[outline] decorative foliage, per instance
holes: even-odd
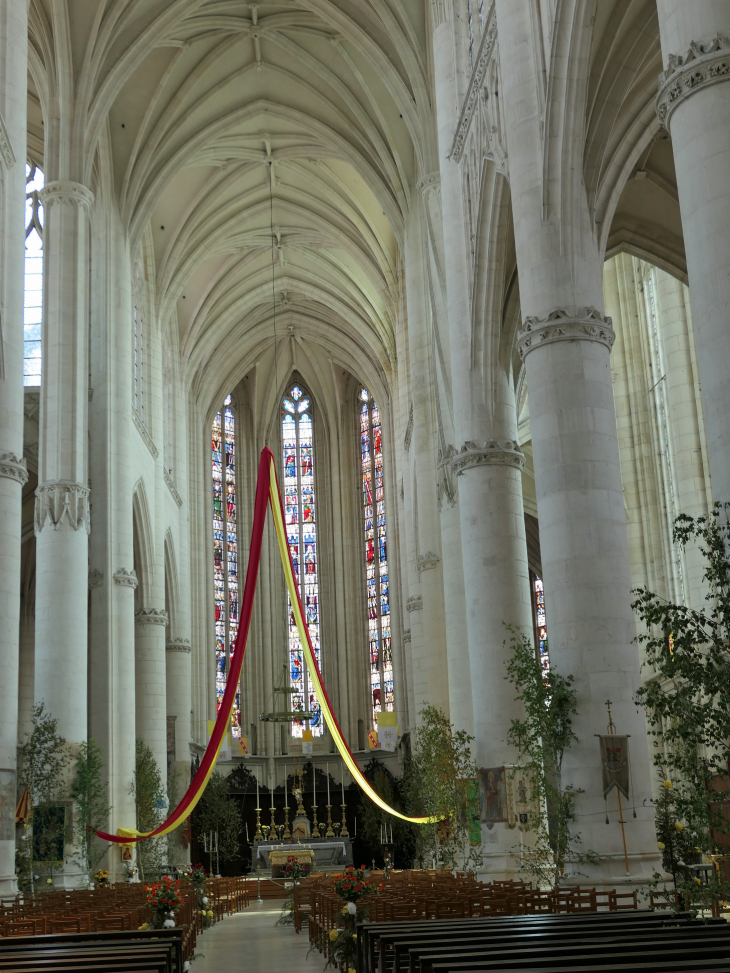
[[[706,856],[730,850],[730,804],[727,799],[730,788],[730,657],[727,652],[730,635],[730,561],[728,557],[730,504],[716,503],[710,516],[695,519],[681,514],[674,522],[674,540],[681,548],[696,542],[705,562],[704,579],[708,584],[707,605],[702,611],[667,602],[645,588],[636,589],[633,607],[646,629],[636,638],[645,651],[645,668],[653,674],[636,695],[645,708],[650,736],[654,738],[654,762],[663,784],[660,799],[655,803],[657,835],[665,869],[670,873],[685,908],[692,903],[699,907],[730,898],[730,879],[726,870],[716,869],[708,885],[701,884],[692,868]],[[653,887],[662,887],[661,876],[656,872]]]
[[[95,743],[92,737],[80,744],[71,791],[71,796],[75,804],[74,821],[74,830],[82,867],[90,874],[99,865],[109,847],[102,844],[93,832],[106,827],[111,809],[108,798],[106,785],[101,776],[104,764],[102,751]]]
[[[221,862],[230,862],[240,857],[240,847],[241,817],[239,806],[229,792],[228,782],[222,774],[216,771],[211,776],[204,792],[192,815],[192,828],[196,838],[202,842],[203,836],[213,832],[218,832],[218,857]]]
[[[512,720],[507,741],[518,749],[520,770],[532,780],[532,800],[542,811],[535,825],[533,846],[514,852],[520,859],[520,870],[534,877],[541,886],[556,886],[567,862],[598,861],[594,852],[580,853],[577,848],[581,841],[580,835],[571,829],[575,818],[575,796],[580,792],[562,784],[561,771],[564,752],[576,739],[571,723],[577,710],[573,676],[561,676],[551,662],[549,670],[543,667],[528,636],[508,626],[512,656],[508,662],[506,679],[515,687],[517,700],[524,705],[525,719]]]
[[[399,868],[410,867],[413,861],[417,838],[415,833],[419,827],[388,814],[376,805],[364,794],[360,791],[360,802],[357,813],[359,847],[362,855],[368,861],[375,860],[378,864],[385,853],[380,839],[386,827],[392,834],[392,841],[397,851],[397,864]],[[390,807],[402,812],[406,811],[405,783],[403,778],[396,778],[379,760],[371,759],[363,770],[364,775],[377,793]]]
[[[180,891],[180,882],[165,876],[160,882],[145,889],[148,904],[155,910],[154,928],[162,928],[165,922],[173,918],[174,913],[183,903],[183,897]]]
[[[142,740],[136,740],[136,765],[134,781],[131,790],[134,795],[136,808],[137,830],[147,832],[155,829],[163,820],[165,805],[165,796],[160,772],[151,750]],[[142,880],[160,872],[166,847],[165,839],[148,839],[136,844],[137,858]]]
[[[349,866],[332,884],[333,891],[345,901],[341,911],[343,925],[330,931],[330,943],[326,967],[332,966],[350,969],[356,967],[357,947],[357,924],[367,920],[368,916],[367,900],[369,896],[379,894],[382,890],[382,884],[378,885],[366,877],[366,870],[364,864],[358,869]]]
[[[282,868],[282,875],[285,879],[296,882],[300,879],[306,876],[307,872],[306,866],[299,862],[295,856],[289,856],[286,862]]]
[[[482,864],[481,845],[470,842],[470,822],[479,818],[478,791],[469,784],[477,778],[477,768],[469,747],[474,738],[462,730],[456,731],[441,709],[427,704],[422,710],[411,754],[407,759],[404,774],[405,785],[412,814],[422,814],[439,819],[440,823],[421,825],[416,831],[416,858],[425,864],[429,858],[449,868],[459,867],[465,870],[474,870]]]
[[[98,869],[93,876],[94,881],[98,884],[105,884],[108,880],[109,874],[107,870]]]

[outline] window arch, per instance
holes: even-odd
[[[317,513],[315,493],[313,424],[311,396],[296,382],[289,388],[282,401],[281,413],[282,435],[284,499],[287,538],[295,575],[317,663],[321,665],[320,616],[318,568]],[[307,723],[315,737],[323,734],[323,724],[320,704],[310,685],[290,600],[287,593],[287,613],[288,657],[292,695],[292,711],[312,713],[311,719],[292,722],[292,736],[301,737]]]
[[[24,345],[23,378],[24,386],[38,386],[41,382],[41,370],[42,348],[41,341],[43,282],[43,209],[39,195],[44,186],[44,174],[36,165],[28,163],[26,167],[25,254],[24,283]]]
[[[224,694],[227,677],[234,651],[239,619],[238,563],[235,418],[231,405],[231,395],[224,400],[224,408],[216,414],[212,426],[213,537],[215,636],[216,704],[219,709]],[[239,737],[241,733],[240,686],[236,693],[232,721],[232,733]]]
[[[366,388],[362,388],[359,397],[362,490],[365,538],[366,590],[367,602],[371,708],[373,725],[377,727],[378,715],[381,711],[394,711],[394,697],[391,628],[389,594],[389,573],[387,555],[387,529],[385,504],[381,422],[378,407]]]

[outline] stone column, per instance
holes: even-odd
[[[657,108],[659,119],[671,134],[688,271],[713,492],[716,501],[730,501],[730,387],[726,362],[730,361],[730,331],[726,314],[730,301],[730,83],[730,0],[695,0],[690,4],[677,0],[658,0],[660,35],[665,71],[660,80]]]
[[[522,714],[505,677],[510,650],[505,648],[506,625],[513,625],[533,637],[521,477],[525,459],[517,440],[516,403],[508,361],[497,361],[484,375],[481,361],[473,359],[473,328],[461,170],[448,159],[459,109],[453,26],[448,15],[434,31],[434,60],[450,341],[455,432],[458,446],[451,458],[452,472],[457,475],[469,656],[469,673],[477,766],[484,768],[513,764],[517,755],[506,739],[511,721]],[[510,875],[515,868],[511,852],[516,843],[515,834],[501,824],[482,828],[484,871],[496,877]],[[487,331],[501,331],[500,318],[483,322]],[[443,4],[443,12],[448,14],[451,4]],[[493,304],[501,309],[501,300]]]
[[[189,782],[189,773],[190,757],[189,753],[190,725],[191,645],[189,639],[182,637],[171,637],[166,643],[166,718],[175,717],[175,744],[174,767],[180,775],[177,787],[177,797],[178,801]]]
[[[582,182],[577,176],[581,164],[583,115],[570,99],[554,109],[564,111],[566,130],[574,134],[557,153],[552,140],[543,141],[535,30],[526,5],[496,0],[502,80],[499,93],[505,119],[523,328],[517,343],[526,367],[551,664],[563,675],[573,674],[578,708],[573,727],[578,740],[565,751],[562,782],[582,791],[577,798],[575,831],[583,835],[577,853],[593,850],[606,858],[599,864],[568,864],[566,879],[582,872],[590,883],[627,881],[619,826],[606,827],[600,754],[594,734],[606,731],[606,701],[610,698],[617,732],[630,734],[636,820],[628,815],[626,829],[631,882],[650,876],[658,860],[651,795],[649,757],[644,716],[633,703],[640,679],[635,620],[631,608],[631,579],[609,354],[615,336],[609,319],[604,318],[602,287],[603,260]],[[566,59],[555,68],[566,73],[566,90],[588,84],[587,61]],[[617,809],[613,794],[608,803],[614,822]],[[573,25],[562,21],[555,28],[568,33]]]
[[[168,623],[167,613],[162,609],[151,607],[135,611],[135,664],[136,736],[149,746],[156,762],[164,785],[166,779],[167,759],[166,694],[166,647],[165,628]]]
[[[0,788],[10,804],[14,802],[16,790],[18,651],[20,596],[21,500],[23,485],[28,481],[23,451],[23,314],[24,226],[27,90],[27,3],[0,5],[0,303],[2,310],[2,379],[0,383],[0,769]],[[14,817],[11,813],[0,821],[0,896],[13,896],[16,890]]]

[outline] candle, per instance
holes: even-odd
[[[342,803],[344,806],[345,802],[344,779],[345,772],[344,765],[341,764],[341,787]]]
[[[314,764],[312,760],[313,784],[313,808],[317,809],[316,808],[316,769]]]
[[[249,834],[247,822],[246,823],[245,828],[246,826],[246,831],[247,843],[250,841],[249,836]]]
[[[328,798],[327,802],[328,806],[331,806],[330,791],[330,784],[329,771],[328,766],[329,768],[328,761],[326,764],[327,786],[327,798]]]
[[[356,837],[357,831],[357,819],[355,816],[354,823],[354,834]]]
[[[274,763],[274,782],[270,792],[270,801],[272,810],[274,806],[274,788],[276,784],[276,766]]]
[[[256,770],[256,808],[260,810],[259,795],[259,788],[258,771],[258,767]]]

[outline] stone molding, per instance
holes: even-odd
[[[26,459],[8,451],[4,451],[0,453],[0,477],[3,477],[15,480],[23,485],[28,481],[28,473]]]
[[[0,114],[0,160],[4,165],[5,169],[11,169],[16,161],[15,155],[3,117]]]
[[[102,586],[104,582],[104,573],[95,568],[89,572],[88,579],[88,585],[89,589],[94,589]]]
[[[39,196],[44,208],[52,202],[71,203],[90,210],[94,202],[94,195],[88,188],[79,183],[71,181],[51,181],[41,190]]]
[[[452,459],[452,470],[458,476],[462,475],[468,469],[484,466],[510,466],[522,471],[525,465],[525,454],[517,441],[506,440],[502,442],[494,439],[481,444],[471,441],[466,441],[459,452],[455,453]]]
[[[406,609],[409,613],[415,611],[422,610],[423,606],[423,601],[422,596],[416,596],[412,597],[409,597],[406,602]]]
[[[150,609],[140,609],[135,612],[135,621],[140,624],[150,624],[167,626],[169,622],[168,614],[165,610],[152,608]]]
[[[452,8],[452,4],[453,0],[431,0],[432,20],[432,25],[434,30],[443,23],[451,20]]]
[[[417,184],[417,189],[420,194],[425,197],[432,192],[436,191],[436,192],[440,191],[440,172],[433,172],[422,177]]]
[[[707,42],[692,41],[688,51],[683,55],[669,54],[666,70],[659,75],[659,89],[656,101],[656,110],[660,122],[668,131],[670,118],[676,107],[694,93],[711,85],[730,79],[730,37],[719,34]]]
[[[138,578],[134,569],[128,570],[124,568],[121,568],[114,573],[113,577],[115,584],[122,586],[130,587],[135,590],[138,586]]]
[[[413,408],[411,404],[409,413],[409,417],[404,438],[404,448],[407,453],[410,449],[414,425],[413,412]]]
[[[163,476],[164,480],[174,500],[178,507],[182,507],[183,501],[170,474],[167,470],[163,470]]]
[[[449,157],[454,162],[459,163],[462,157],[467,138],[476,109],[480,101],[487,71],[494,50],[497,37],[497,24],[492,5],[490,11],[489,22],[483,34],[479,49],[470,81],[466,98],[458,122]]]
[[[134,424],[140,436],[155,460],[159,457],[159,452],[152,439],[142,419],[134,408],[132,410],[132,416]]]
[[[402,642],[405,643],[410,643],[411,641],[411,631],[409,630],[404,630],[402,634]]]
[[[440,446],[438,452],[437,477],[437,496],[439,509],[442,509],[444,500],[452,507],[457,503],[458,489],[453,470],[453,460],[458,454],[454,446],[449,444],[444,451]]]
[[[436,568],[440,561],[440,557],[432,551],[429,551],[424,554],[417,557],[417,566],[419,573]]]
[[[45,527],[51,525],[54,529],[65,528],[90,531],[89,502],[89,489],[79,484],[61,481],[56,481],[39,486],[36,490],[34,519],[35,533],[39,534]]]
[[[188,640],[181,638],[174,638],[166,642],[166,651],[173,652],[180,652],[188,654],[192,653],[191,645]]]
[[[610,352],[615,339],[611,318],[603,315],[594,307],[577,307],[566,309],[556,308],[543,318],[534,316],[526,318],[522,330],[518,333],[517,341],[520,357],[524,360],[533,349],[555,341],[578,340],[596,341],[606,346]]]

